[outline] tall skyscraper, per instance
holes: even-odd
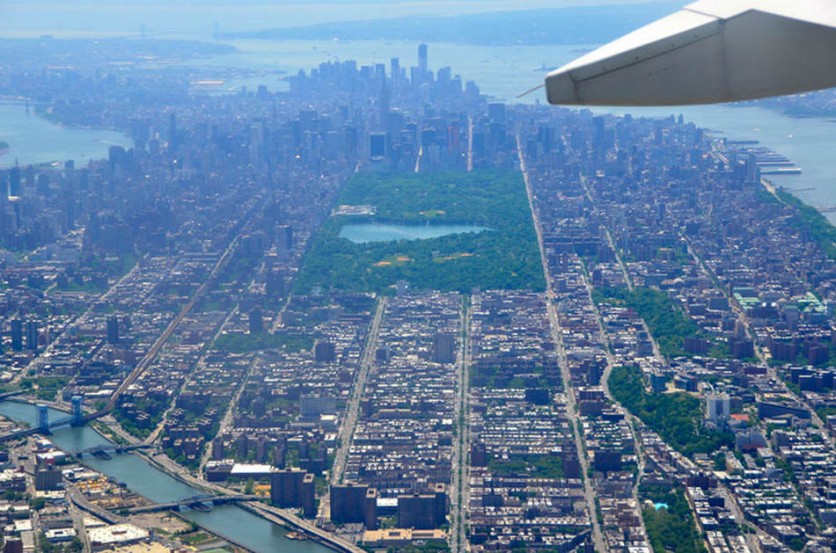
[[[20,167],[16,166],[11,169],[9,173],[8,196],[13,197],[18,197],[22,195],[21,174]]]
[[[178,145],[177,142],[177,130],[176,117],[175,113],[171,113],[169,119],[169,145],[172,150],[176,150]]]
[[[399,82],[400,77],[401,73],[399,58],[391,58],[390,63],[390,79],[395,83]]]
[[[341,485],[332,485],[330,489],[331,521],[338,524],[349,523],[363,523],[367,529],[376,529],[377,525],[376,507],[377,499],[377,490],[366,485],[348,483]]]
[[[19,319],[15,319],[11,321],[11,334],[12,350],[19,351],[23,349],[23,322]]]
[[[386,133],[370,133],[369,137],[370,139],[370,157],[372,160],[379,161],[384,159],[386,155]]]
[[[264,330],[264,323],[263,318],[262,311],[259,307],[255,307],[250,311],[249,316],[248,325],[250,334],[261,334]]]
[[[723,393],[711,393],[706,395],[706,403],[707,419],[712,422],[718,423],[728,419],[730,414],[730,399],[728,395]]]
[[[285,470],[274,470],[271,474],[271,501],[274,505],[284,508],[303,508],[305,518],[311,518],[316,515],[315,504],[315,492],[314,475],[296,468]]]
[[[290,225],[278,225],[276,228],[276,252],[279,259],[285,261],[289,259],[291,255],[294,243],[293,240],[293,227]]]
[[[39,334],[38,323],[35,321],[27,321],[26,326],[27,348],[33,350],[38,350],[38,340]]]
[[[455,338],[452,333],[440,333],[435,335],[433,342],[433,346],[431,354],[431,361],[438,363],[453,363],[456,359]]]
[[[424,77],[428,70],[428,49],[427,45],[423,43],[419,45],[418,52],[418,67]]]
[[[390,111],[391,99],[389,87],[385,81],[384,81],[381,87],[379,98],[379,125],[381,130],[386,130],[388,115]]]
[[[111,344],[117,344],[119,341],[119,322],[117,316],[112,316],[107,319],[106,328],[107,342]]]

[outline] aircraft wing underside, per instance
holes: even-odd
[[[572,62],[549,74],[546,79],[547,98],[551,104],[585,105],[676,105],[727,102],[802,92],[836,86],[836,0],[705,0],[688,5],[680,11],[635,31]]]

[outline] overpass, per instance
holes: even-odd
[[[263,500],[263,497],[252,495],[223,495],[201,494],[182,498],[176,501],[148,505],[127,509],[125,513],[132,514],[136,514],[162,511],[177,510],[183,506],[194,508],[206,504],[217,505],[255,501]]]
[[[156,446],[149,444],[134,444],[130,445],[108,444],[103,444],[91,447],[70,452],[74,457],[81,458],[85,455],[91,455],[96,456],[112,452],[120,454],[142,449],[154,449]]]

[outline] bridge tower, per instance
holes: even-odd
[[[37,410],[37,417],[38,429],[40,433],[45,434],[50,434],[49,418],[48,407],[45,405],[39,404],[36,406]]]
[[[71,425],[75,427],[79,427],[84,425],[84,413],[82,407],[82,403],[83,399],[82,396],[76,395],[71,398],[72,412],[72,418]]]

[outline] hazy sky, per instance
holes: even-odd
[[[225,31],[250,31],[337,21],[372,19],[413,15],[450,15],[489,11],[537,9],[587,5],[607,5],[645,2],[641,0],[426,0],[414,1],[380,0],[313,0],[309,1],[253,0],[234,2],[227,0],[130,0],[44,1],[2,0],[2,17],[0,21],[0,37],[28,37],[50,34],[63,37],[82,36],[115,36],[137,35],[143,23],[148,37],[210,38],[216,22]],[[673,10],[687,2],[671,0],[663,0]]]

